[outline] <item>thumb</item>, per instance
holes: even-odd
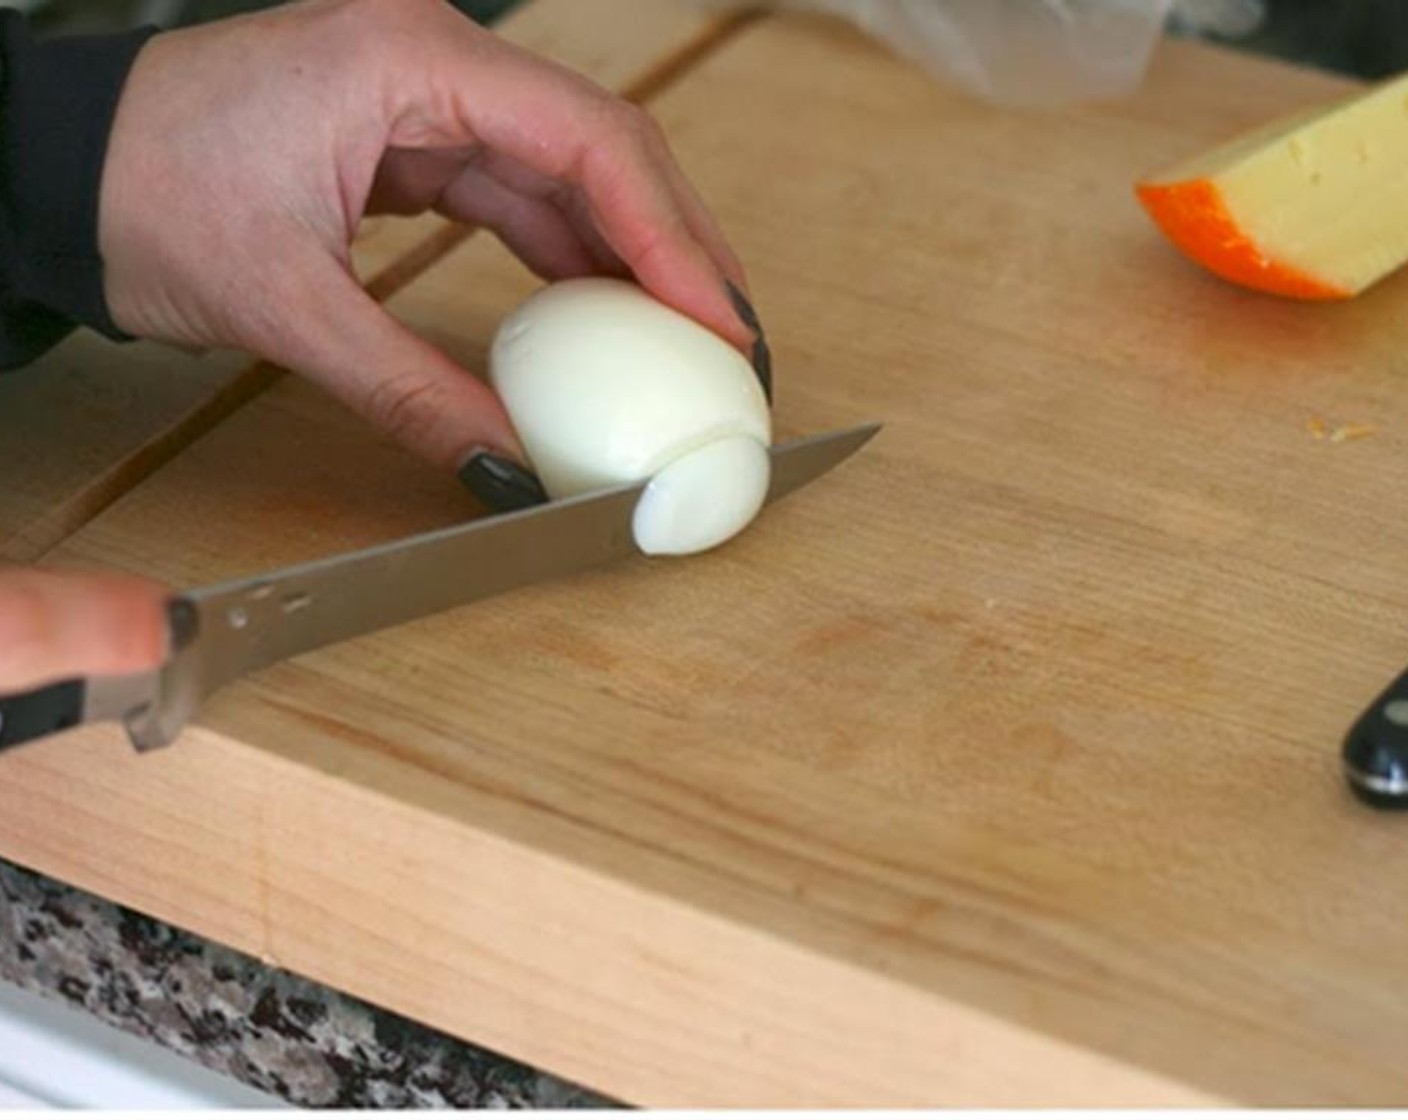
[[[0,693],[21,691],[68,677],[139,672],[159,666],[167,652],[166,593],[159,585],[136,577],[0,568]]]
[[[313,280],[299,285],[297,321],[288,323],[285,340],[264,355],[301,372],[422,457],[450,470],[460,470],[474,454],[486,451],[510,460],[525,461],[525,455],[504,405],[491,387],[389,315],[335,260],[308,266]]]

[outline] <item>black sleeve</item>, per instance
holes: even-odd
[[[0,370],[27,363],[54,345],[77,325],[89,326],[115,338],[124,337],[111,320],[103,292],[103,267],[98,245],[99,191],[108,138],[123,85],[140,48],[156,30],[150,28],[125,34],[35,41],[23,16],[0,11]]]

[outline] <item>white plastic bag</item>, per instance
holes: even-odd
[[[1153,48],[1173,8],[1200,31],[1244,31],[1260,17],[1262,0],[772,0],[772,6],[825,12],[846,19],[938,75],[982,98],[1017,107],[1047,107],[1121,96],[1141,82]]]

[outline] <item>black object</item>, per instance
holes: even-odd
[[[507,458],[487,452],[479,452],[471,457],[458,473],[459,480],[491,509],[497,512],[510,512],[543,504],[550,500],[540,480],[525,468]]]
[[[155,30],[149,28],[119,35],[72,37],[37,42],[21,14],[0,7],[0,243],[0,366],[10,368],[32,361],[81,323],[115,338],[125,337],[110,318],[103,287],[103,264],[98,245],[99,196],[109,134],[121,91],[134,58]]]
[[[1408,67],[1408,7],[1400,0],[1270,0],[1262,26],[1248,36],[1232,40],[1235,46],[1370,79],[1382,79]]]
[[[744,324],[754,331],[757,337],[752,351],[751,362],[769,404],[773,402],[773,384],[770,349],[767,343],[764,330],[752,304],[731,281],[725,281],[726,288],[734,307]]]
[[[71,680],[26,693],[0,698],[0,751],[65,730],[78,724],[82,718],[86,688],[83,680]]]
[[[1345,777],[1355,795],[1362,801],[1377,808],[1408,809],[1408,671],[1379,696],[1349,732],[1343,744],[1342,758]]]

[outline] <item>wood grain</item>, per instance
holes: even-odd
[[[1343,306],[1297,306],[1229,288],[1175,257],[1139,213],[1128,190],[1137,172],[1341,87],[1323,77],[1187,44],[1163,50],[1145,91],[1116,105],[1057,114],[1014,115],[959,98],[834,24],[786,18],[760,24],[708,59],[655,105],[675,145],[743,253],[777,357],[779,429],[790,434],[881,418],[887,430],[860,458],[773,510],[728,548],[684,562],[640,561],[445,615],[279,666],[221,693],[177,748],[139,760],[110,732],[87,732],[0,761],[0,852],[635,1102],[654,1104],[1404,1104],[1408,908],[1402,822],[1358,808],[1339,786],[1334,748],[1350,720],[1404,659],[1402,565],[1408,526],[1394,511],[1408,425],[1403,277]],[[283,382],[81,532],[60,555],[197,583],[466,517],[468,498],[302,385]],[[500,251],[476,240],[428,271],[390,306],[475,367],[499,316],[532,284]],[[1314,438],[1312,419],[1375,424],[1375,436],[1338,443]]]
[[[0,453],[5,465],[4,485],[0,488],[0,562],[31,562],[105,506],[124,485],[120,479],[126,463],[172,422],[214,395],[250,363],[246,357],[228,353],[198,358],[151,344],[119,345],[85,332],[71,338],[24,370],[0,374]]]
[[[283,371],[234,352],[199,356],[151,344],[116,345],[84,331],[23,371],[0,376],[0,454],[6,465],[6,485],[0,489],[0,562],[30,563],[276,380]],[[539,0],[516,10],[495,29],[507,39],[586,74],[605,87],[644,97],[738,20],[670,0],[643,6],[623,0]],[[473,232],[428,214],[417,218],[371,218],[353,245],[353,265],[376,299],[387,298]]]

